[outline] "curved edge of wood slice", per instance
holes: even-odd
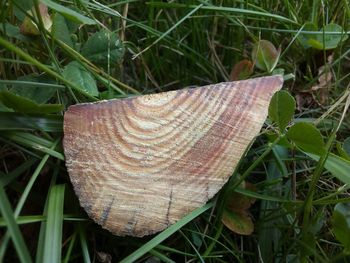
[[[282,87],[283,79],[280,75],[233,82],[229,82],[195,88],[100,102],[74,105],[69,108],[64,117],[64,148],[66,163],[70,178],[81,205],[92,219],[106,229],[119,236],[129,235],[141,237],[161,231],[195,209],[203,205],[219,191],[231,175],[247,147],[259,132],[267,115],[269,102],[273,94]]]

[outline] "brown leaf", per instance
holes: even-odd
[[[226,206],[230,211],[234,211],[238,212],[240,211],[249,209],[251,205],[255,203],[256,199],[236,192],[235,191],[227,200]],[[255,191],[255,186],[248,182],[245,182],[242,187],[251,191]]]
[[[321,66],[318,70],[319,75],[318,80],[318,84],[315,85],[311,87],[311,90],[314,91],[325,88],[329,87],[331,81],[333,76],[331,70],[326,68],[326,66]]]
[[[235,192],[229,197],[225,206],[223,215],[222,219],[222,223],[232,231],[238,234],[245,235],[250,235],[254,230],[254,225],[248,210],[251,206],[256,200],[254,198],[244,195]],[[244,183],[244,188],[249,190],[254,191],[255,189],[253,185],[249,183]]]
[[[326,103],[328,98],[328,89],[331,85],[331,82],[333,78],[333,76],[330,64],[333,60],[333,53],[327,57],[327,63],[324,65],[319,67],[318,70],[318,83],[315,85],[311,87],[311,91],[316,92],[317,98],[318,96],[318,101],[321,105]]]
[[[230,79],[231,81],[242,80],[247,79],[253,72],[253,63],[249,60],[245,59],[243,60],[242,60],[236,64],[235,65],[232,70],[230,74]]]
[[[108,253],[104,252],[100,251],[102,252],[97,252],[97,258],[100,263],[111,263],[112,261],[112,256]]]
[[[247,211],[241,211],[240,213],[236,212],[229,211],[225,209],[223,213],[222,219],[222,223],[228,228],[235,233],[242,235],[250,235],[253,233],[254,229],[254,225],[252,220],[251,217]]]
[[[29,16],[33,16],[37,21],[37,16],[35,11],[35,7],[33,7],[32,10],[27,11],[28,14],[24,19],[20,27],[20,32],[25,35],[31,35],[33,36],[40,35],[40,33],[36,23],[35,24]],[[51,30],[52,22],[50,15],[49,15],[47,6],[41,3],[39,5],[39,10],[42,21],[45,29],[50,31]]]

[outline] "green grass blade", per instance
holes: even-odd
[[[0,45],[3,46],[10,51],[12,51],[25,60],[31,63],[35,66],[37,67],[51,76],[58,79],[68,87],[83,95],[93,101],[96,101],[97,99],[86,92],[82,90],[73,83],[72,83],[68,81],[63,77],[59,74],[37,60],[21,49],[17,47],[17,46],[1,37],[0,38]],[[74,94],[71,95],[74,97]]]
[[[16,224],[20,225],[22,224],[26,224],[40,222],[44,221],[47,219],[42,215],[31,215],[29,216],[21,216],[16,219]],[[6,222],[5,218],[1,217],[0,220],[0,225],[1,227],[5,227],[7,226],[7,222]]]
[[[16,222],[18,225],[35,223],[40,222],[46,222],[46,215],[27,215],[25,216],[21,216],[17,217]],[[68,214],[64,214],[63,216],[63,220],[72,222],[73,221],[86,221],[89,219],[84,218],[80,218],[76,215]],[[0,217],[0,227],[6,227],[7,225],[5,219],[2,217]]]
[[[82,255],[83,257],[84,263],[90,263],[91,261],[89,253],[88,248],[87,240],[85,230],[83,227],[83,225],[79,223],[78,225],[79,233],[80,242],[82,251]]]
[[[44,254],[45,248],[45,240],[47,221],[46,223],[48,207],[49,202],[49,198],[46,198],[45,204],[43,212],[43,216],[45,217],[45,221],[42,222],[40,228],[39,236],[38,241],[36,252],[36,263],[44,262],[43,261]],[[49,193],[51,192],[52,188],[55,184],[57,179],[57,174],[58,176],[59,169],[55,169],[52,176],[48,192]],[[57,162],[58,166],[60,163],[59,159]]]
[[[0,131],[5,130],[38,130],[48,132],[63,132],[63,120],[62,116],[54,115],[27,115],[19,113],[13,112],[0,112]]]
[[[342,182],[347,184],[350,185],[350,173],[349,175],[350,167],[350,161],[349,161],[338,156],[334,154],[330,153],[327,159],[326,159],[324,167]],[[308,153],[304,153],[316,161],[318,161],[320,157],[314,154]]]
[[[165,32],[157,39],[150,45],[147,47],[142,51],[135,55],[134,54],[134,58],[135,58],[146,51],[154,45],[158,43],[160,41],[176,28],[187,19],[201,8],[204,5],[199,5],[196,7],[183,17],[171,27]]]
[[[13,211],[12,211],[10,203],[4,189],[2,185],[0,185],[0,209],[1,213],[3,216],[7,226],[9,234],[10,235],[17,253],[19,257],[21,262],[28,263],[32,262],[28,249],[24,241],[23,237],[17,224],[15,218]],[[2,246],[4,245],[2,242]]]
[[[150,254],[156,257],[162,261],[162,262],[169,263],[176,263],[176,262],[172,260],[162,253],[158,251],[157,251],[154,249],[153,249],[149,251]]]
[[[63,213],[64,199],[65,185],[54,185],[49,194],[48,209],[46,227],[45,240],[45,244],[43,258],[43,262],[60,263],[61,261],[62,236],[63,220]]]
[[[199,261],[203,263],[204,263],[204,260],[199,252],[196,248],[195,245],[193,245],[189,238],[180,230],[179,231],[180,233],[184,238],[187,242],[189,245],[190,243],[190,245],[195,252]]]
[[[122,263],[129,263],[134,262],[159,244],[177,231],[192,220],[206,211],[213,206],[213,202],[211,202],[195,210],[165,230],[163,231],[145,244],[128,256],[121,261],[119,262]]]
[[[288,18],[278,15],[270,13],[240,8],[229,7],[209,5],[207,2],[203,1],[199,1],[204,4],[208,4],[208,5],[204,6],[200,8],[201,10],[218,11],[229,13],[234,13],[239,14],[250,15],[260,17],[264,17],[273,19],[277,21],[286,22],[292,24],[296,24],[296,22]],[[179,4],[175,3],[153,2],[149,2],[148,5],[156,7],[167,8],[188,8],[193,9],[199,7],[195,5]]]
[[[15,142],[23,146],[26,146],[31,148],[35,150],[38,150],[44,153],[54,157],[60,160],[64,160],[64,156],[62,153],[58,152],[51,148],[51,147],[53,143],[50,141],[34,135],[29,133],[19,132],[15,131],[17,132],[3,132],[2,135],[5,138],[13,142]]]
[[[236,188],[235,191],[236,192],[241,194],[247,196],[257,199],[274,202],[281,203],[292,203],[296,204],[300,202],[298,201],[294,201],[294,202],[288,199],[275,196],[266,194],[262,194],[244,189],[240,188]]]
[[[4,187],[11,183],[14,180],[25,171],[27,170],[34,164],[36,160],[35,158],[32,158],[24,162],[19,166],[7,174],[4,174],[4,176],[0,177],[0,185],[1,183]]]
[[[47,155],[44,156],[35,170],[32,176],[28,182],[19,200],[14,213],[14,217],[17,218],[19,215],[24,205],[25,201],[26,201],[31,190],[37,178],[44,167],[49,157],[48,153]],[[7,232],[4,236],[2,240],[2,243],[0,249],[0,261],[1,263],[3,259],[6,251],[9,238],[9,233]],[[59,141],[59,139],[57,139],[53,144],[51,148],[51,149],[55,148]]]
[[[78,232],[76,231],[75,231],[72,236],[71,240],[70,240],[69,244],[65,257],[63,261],[63,263],[68,263],[70,260],[71,255],[73,248],[74,245],[77,237]]]

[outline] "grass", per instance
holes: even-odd
[[[110,262],[184,262],[350,262],[349,176],[350,168],[350,120],[349,115],[350,43],[347,37],[350,33],[350,5],[348,1],[294,1],[286,0],[240,1],[217,0],[209,1],[158,1],[154,0],[96,1],[45,0],[53,24],[50,31],[45,29],[49,23],[39,5],[39,1],[9,0],[0,2],[0,244],[0,262]],[[252,74],[245,77],[255,77],[283,72],[286,80],[283,87],[297,100],[297,109],[287,128],[279,129],[279,123],[270,115],[259,136],[239,164],[228,184],[208,204],[194,211],[161,233],[146,238],[116,237],[92,222],[80,207],[71,185],[64,163],[64,156],[61,144],[64,111],[71,104],[172,90],[230,80],[233,67],[244,59],[252,60],[255,64]],[[257,200],[248,210],[254,224],[254,232],[248,236],[232,232],[221,220],[230,198],[238,196]],[[293,125],[300,122],[312,124],[310,129],[302,132],[316,134],[309,141],[301,143],[302,135],[296,138],[291,135]],[[260,40],[269,40],[277,49],[268,48],[260,57],[251,58],[253,47],[265,48]],[[254,190],[241,186],[244,181],[254,185]],[[79,79],[70,77],[67,68],[68,64],[70,69]],[[323,149],[322,153],[312,152],[316,145]],[[91,37],[97,32],[101,33],[99,41]],[[276,56],[279,46],[281,50],[276,60],[265,59]],[[322,83],[321,74],[332,77]],[[318,137],[322,144],[314,144]],[[33,3],[33,12],[27,14]],[[28,35],[29,29],[35,33]]]

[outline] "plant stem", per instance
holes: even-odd
[[[273,148],[280,140],[284,135],[280,135],[271,143],[270,143],[266,149],[253,163],[240,177],[235,183],[234,185],[229,188],[232,190],[238,187],[262,161],[271,151]]]
[[[93,101],[97,101],[98,99],[92,96],[86,92],[82,90],[73,83],[67,80],[59,74],[46,66],[28,54],[21,49],[17,47],[10,42],[1,37],[0,38],[0,44],[10,51],[12,51],[18,55],[20,57],[29,62],[41,70],[45,72],[53,77],[58,79],[59,80],[67,86],[71,92],[73,97],[77,100],[74,94],[70,89],[72,89],[83,95]]]
[[[207,257],[210,254],[214,247],[223,230],[223,225],[221,221],[221,219],[224,207],[228,194],[229,193],[238,187],[262,161],[271,151],[275,145],[279,142],[283,135],[279,135],[265,150],[242,175],[233,185],[226,188],[225,188],[224,192],[222,196],[223,196],[221,203],[220,207],[219,205],[217,216],[218,214],[218,220],[216,220],[217,229],[218,229],[213,240],[212,241],[209,245],[205,252],[204,251],[203,257]]]

